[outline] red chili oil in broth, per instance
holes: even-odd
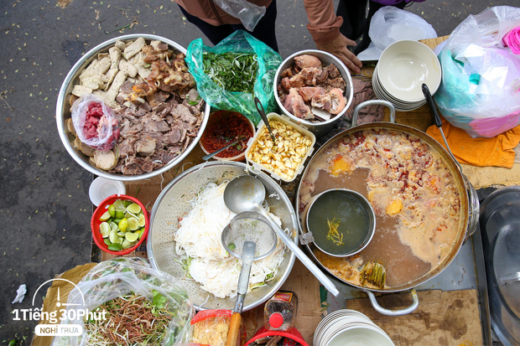
[[[203,138],[203,146],[210,154],[228,145],[237,140],[240,135],[246,136],[238,144],[231,147],[216,155],[217,157],[228,158],[238,156],[246,150],[246,145],[249,139],[254,135],[250,124],[243,115],[237,112],[223,111],[216,111],[212,116],[209,124],[205,131]]]

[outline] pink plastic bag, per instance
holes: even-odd
[[[78,137],[80,141],[92,148],[99,150],[106,151],[112,149],[117,141],[120,132],[119,127],[119,123],[112,109],[108,106],[99,98],[92,94],[87,94],[82,96],[74,102],[72,109],[72,121]]]
[[[520,27],[516,27],[503,37],[503,41],[505,45],[509,47],[514,54],[519,55],[520,55]]]

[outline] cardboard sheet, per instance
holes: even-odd
[[[418,294],[420,303],[418,309],[409,315],[392,317],[382,315],[374,310],[368,298],[351,300],[347,300],[347,308],[356,310],[365,314],[388,334],[396,346],[429,345],[449,346],[466,345],[479,346],[483,344],[478,304],[477,290],[465,290],[444,292],[440,290],[432,290],[430,291],[419,291]],[[377,300],[384,308],[396,309],[405,307],[410,305],[412,300],[409,292],[383,295]]]

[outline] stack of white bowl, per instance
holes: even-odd
[[[412,111],[427,103],[422,91],[422,84],[425,83],[428,87],[432,95],[436,92],[440,85],[442,76],[440,63],[434,52],[427,46],[420,42],[408,40],[394,42],[384,50],[374,71],[372,79],[373,88],[374,92],[378,98],[392,103],[398,111]]]
[[[394,346],[394,344],[388,335],[365,315],[354,310],[343,309],[335,311],[327,315],[320,323],[315,330],[313,342],[314,346],[382,346]]]

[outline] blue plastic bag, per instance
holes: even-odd
[[[280,55],[264,43],[258,40],[246,32],[239,30],[229,36],[214,47],[205,46],[200,38],[195,40],[190,43],[187,50],[186,61],[190,72],[194,77],[196,81],[199,93],[204,100],[212,107],[221,110],[226,110],[235,111],[245,115],[257,125],[261,119],[255,107],[254,96],[259,98],[267,114],[277,110],[277,106],[273,90],[274,77],[278,68],[282,61]],[[221,54],[228,52],[245,53],[253,53],[257,55],[258,65],[259,65],[256,80],[254,86],[254,94],[226,91],[214,82],[209,76],[204,73],[203,52],[210,52]]]

